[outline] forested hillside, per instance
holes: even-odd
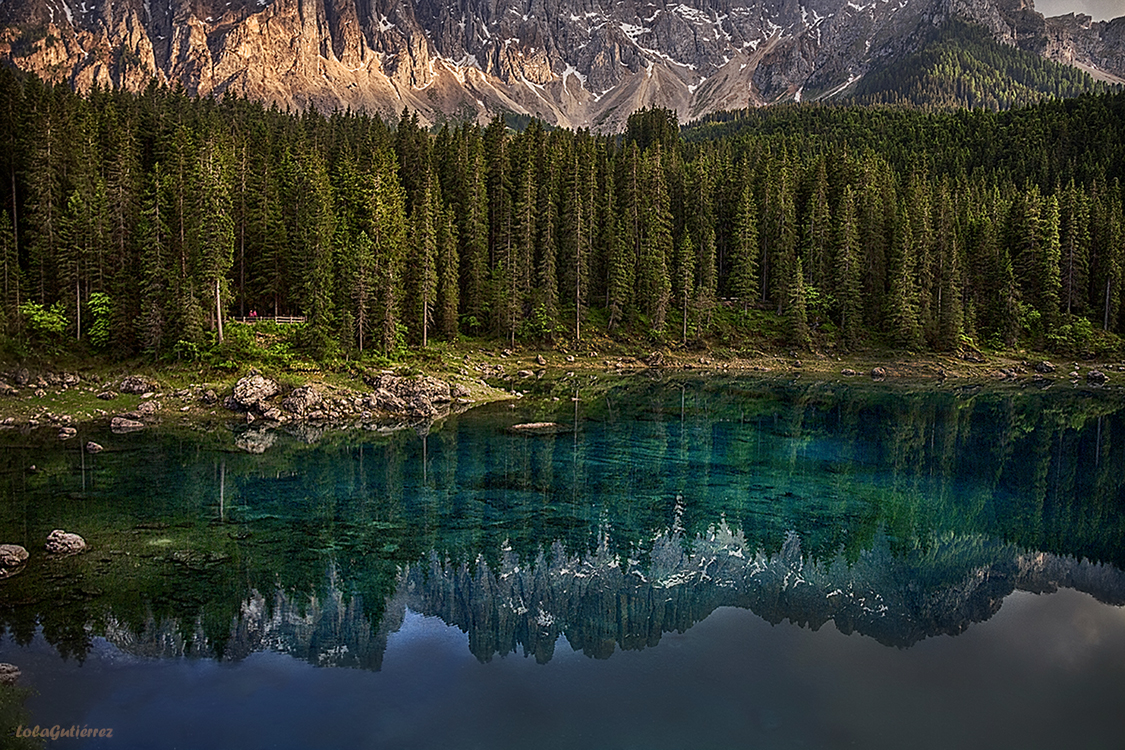
[[[861,104],[907,104],[932,108],[981,108],[998,110],[1033,104],[1046,97],[1072,97],[1087,93],[1105,93],[1113,88],[1108,84],[1096,81],[1086,72],[1070,65],[1064,65],[1012,46],[1001,44],[984,28],[953,19],[934,31],[919,51],[870,72],[855,85],[854,100]]]
[[[250,313],[308,316],[295,342],[309,356],[387,356],[407,347],[474,334],[534,343],[604,334],[640,341],[736,344],[757,337],[785,347],[852,348],[875,344],[946,351],[964,346],[1031,344],[1076,353],[1115,346],[1122,329],[1122,169],[1125,164],[1125,96],[1117,94],[1056,101],[1006,113],[805,106],[734,113],[683,132],[664,109],[635,113],[623,138],[544,128],[534,122],[518,133],[503,124],[450,126],[429,134],[407,113],[397,125],[353,113],[291,115],[238,99],[195,99],[153,87],[141,95],[96,91],[87,98],[3,71],[0,75],[0,272],[3,324],[9,355],[38,349],[194,359],[219,348],[219,320]]]

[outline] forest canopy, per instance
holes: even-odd
[[[8,353],[42,348],[122,357],[195,358],[219,344],[223,318],[250,314],[303,316],[298,344],[310,356],[391,356],[409,346],[473,335],[534,343],[580,339],[590,327],[617,338],[670,343],[721,341],[761,332],[783,346],[849,349],[873,344],[942,351],[968,346],[1031,345],[1077,353],[1116,347],[1122,332],[1122,172],[1125,165],[1125,94],[1112,93],[1046,101],[1021,109],[932,111],[890,106],[794,105],[729,113],[681,129],[673,112],[657,109],[635,113],[621,137],[548,128],[533,120],[518,132],[499,117],[486,127],[471,123],[426,129],[407,111],[396,124],[358,113],[288,113],[237,98],[197,99],[154,85],[141,94],[96,90],[85,96],[3,69],[0,73],[0,324]]]

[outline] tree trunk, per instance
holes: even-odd
[[[216,277],[215,284],[216,323],[217,325],[218,340],[219,344],[223,344],[223,329],[221,308],[220,287],[220,279]]]

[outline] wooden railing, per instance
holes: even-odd
[[[247,323],[266,322],[266,321],[273,322],[280,324],[298,324],[306,322],[306,316],[276,316],[258,315],[260,316],[232,317],[226,319],[235,322]]]

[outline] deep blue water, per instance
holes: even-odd
[[[567,397],[482,407],[432,425],[344,434],[245,434],[246,427],[111,435],[92,431],[61,447],[51,434],[0,434],[0,539],[33,551],[25,570],[0,583],[0,660],[20,666],[22,693],[0,705],[0,719],[24,726],[114,728],[113,739],[48,741],[50,747],[175,748],[416,748],[1123,747],[1125,682],[1125,402],[1105,391],[940,389],[915,392],[844,384],[725,379],[650,381],[638,378],[587,387],[577,403]],[[81,533],[92,547],[81,556],[51,561],[38,552],[53,527]],[[568,430],[548,437],[511,434],[510,424],[558,421]],[[108,448],[94,457],[79,450],[88,438]]]

